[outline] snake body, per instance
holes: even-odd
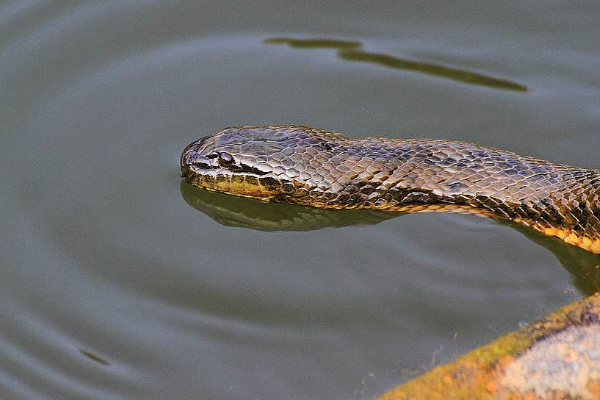
[[[268,201],[282,202],[329,209],[368,209],[392,212],[444,212],[467,213],[513,221],[600,255],[600,170],[566,166],[510,152],[463,142],[438,140],[371,138],[351,139],[341,134],[300,126],[245,126],[227,128],[192,143],[186,147],[181,156],[182,178],[190,184],[209,190]]]

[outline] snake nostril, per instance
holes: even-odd
[[[184,151],[181,156],[180,159],[180,166],[182,169],[194,163],[195,159],[195,153],[193,152],[188,151]]]

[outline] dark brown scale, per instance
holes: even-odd
[[[593,252],[600,253],[600,171],[565,166],[509,152],[467,143],[437,140],[391,139],[376,138],[350,139],[340,134],[299,126],[229,127],[190,144],[184,151],[181,158],[182,177],[190,184],[211,190],[242,196],[330,209],[364,208],[395,212],[444,211],[478,213],[495,218],[513,220]]]

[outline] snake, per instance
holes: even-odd
[[[286,203],[332,210],[365,209],[396,213],[446,212],[477,215],[499,220],[511,221],[593,253],[600,254],[600,170],[567,166],[507,151],[466,142],[432,139],[397,139],[377,137],[354,139],[339,133],[302,126],[267,125],[229,127],[190,143],[182,152],[180,162],[182,180],[201,189],[270,202]]]

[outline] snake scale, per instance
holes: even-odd
[[[369,209],[390,212],[447,212],[477,214],[497,219],[510,220],[600,255],[600,171],[561,165],[511,152],[463,142],[439,140],[373,138],[351,139],[341,134],[302,126],[244,126],[227,128],[193,142],[185,148],[181,156],[182,178],[191,185],[209,190],[268,201],[282,202],[329,209]]]

